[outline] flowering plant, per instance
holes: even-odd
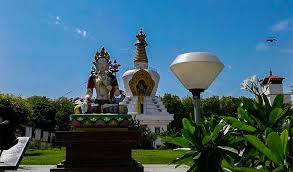
[[[260,86],[259,81],[256,76],[257,75],[252,75],[254,76],[249,77],[243,81],[240,85],[240,88],[254,94],[255,95],[261,95],[266,92],[266,91],[268,87],[269,86],[264,87],[263,85],[263,88]]]

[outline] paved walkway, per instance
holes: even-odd
[[[179,168],[175,169],[174,166],[162,165],[153,165],[147,164],[149,165],[144,165],[144,172],[186,172],[187,170],[187,168],[177,167]],[[48,172],[51,170],[49,169],[55,166],[50,165],[23,165],[18,168],[17,172]],[[12,172],[14,171],[7,170],[5,172]]]

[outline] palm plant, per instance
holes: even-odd
[[[231,157],[232,154],[238,154],[237,150],[231,147],[225,146],[234,139],[230,135],[230,129],[228,125],[225,125],[224,121],[220,121],[220,122],[213,118],[206,119],[202,124],[196,124],[185,118],[182,121],[183,124],[182,135],[181,137],[163,137],[163,141],[170,143],[186,148],[191,148],[187,153],[171,162],[177,164],[176,167],[177,167],[183,164],[186,164],[190,166],[188,172],[192,172],[196,171],[201,172],[211,172],[209,171],[218,172],[222,172],[221,162],[224,158]]]

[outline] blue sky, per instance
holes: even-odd
[[[239,84],[247,77],[255,74],[260,78],[267,76],[270,66],[274,74],[285,77],[284,86],[285,91],[289,91],[289,85],[293,85],[293,1],[287,0],[261,0],[255,1],[241,0],[237,1],[231,0],[177,1],[173,0],[123,1],[118,0],[92,1],[51,0],[47,1],[24,1],[0,0],[0,91],[26,97],[34,95],[42,95],[54,98],[62,96],[69,91],[73,91],[66,96],[71,97],[83,96],[85,92],[85,85],[81,85],[88,79],[95,52],[104,46],[109,52],[112,59],[116,59],[122,66],[118,76],[119,81],[124,71],[133,66],[135,36],[141,26],[147,35],[149,65],[160,73],[161,77],[158,94],[162,95],[167,92],[176,94],[182,97],[190,95],[170,71],[169,66],[176,56],[182,53],[194,51],[208,51],[217,55],[225,65],[225,68],[208,90],[204,93],[205,97],[213,95],[226,96],[239,96],[247,94],[239,89]],[[267,37],[276,37],[278,41],[271,45],[265,42]]]

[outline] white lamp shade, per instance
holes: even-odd
[[[184,86],[187,90],[194,89],[207,89],[215,79],[222,70],[224,68],[224,64],[214,55],[210,53],[206,52],[190,52],[192,53],[187,53],[177,56],[173,62],[170,66],[171,71],[172,71]]]

